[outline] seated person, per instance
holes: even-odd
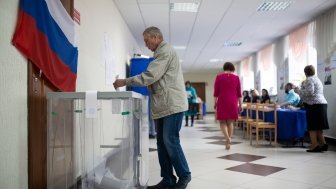
[[[268,91],[266,89],[262,89],[261,103],[270,103],[270,97]]]
[[[261,101],[261,99],[259,93],[256,89],[252,89],[251,92],[252,99],[251,102],[254,103],[260,103]]]
[[[251,97],[250,99],[249,92],[246,90],[244,90],[243,93],[243,102],[251,102]]]
[[[289,105],[293,107],[298,107],[300,104],[300,100],[301,100],[300,96],[296,93],[295,94],[294,88],[296,88],[296,86],[295,86],[291,83],[287,83],[285,87],[285,92],[286,94],[284,102],[280,104],[280,107],[284,107],[283,106],[287,107]]]

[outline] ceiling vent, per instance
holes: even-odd
[[[242,44],[242,42],[231,42],[227,41],[229,42],[225,42],[223,46],[226,47],[232,47],[241,46]]]
[[[292,1],[266,1],[262,3],[257,9],[257,11],[283,11],[287,9],[292,3]]]

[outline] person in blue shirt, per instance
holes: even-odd
[[[285,107],[290,106],[297,107],[301,104],[300,103],[301,98],[300,97],[294,90],[296,86],[293,86],[295,85],[291,83],[287,83],[285,87],[285,91],[286,95],[283,103],[280,104],[280,107]]]
[[[188,100],[188,105],[189,103],[188,110],[185,114],[186,118],[186,122],[185,126],[188,126],[188,118],[190,115],[191,119],[191,125],[190,125],[192,128],[194,121],[194,117],[197,113],[196,98],[196,92],[195,88],[192,87],[190,81],[186,81],[185,83],[187,96]]]

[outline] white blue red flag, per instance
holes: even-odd
[[[15,47],[36,65],[55,86],[61,90],[67,92],[75,91],[76,87],[78,52],[77,46],[75,44],[75,23],[68,14],[59,0],[21,0],[20,5],[19,17],[16,30],[12,41]]]

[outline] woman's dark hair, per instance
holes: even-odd
[[[262,91],[265,91],[267,97],[268,95],[269,97],[269,94],[267,90],[266,89],[262,89]]]
[[[315,75],[315,68],[311,65],[309,65],[304,68],[304,72],[306,76],[311,76]]]
[[[191,82],[190,81],[186,81],[185,84],[185,85],[189,84],[187,85],[191,85]]]
[[[246,90],[244,90],[243,92],[243,96],[245,93],[248,97],[249,96],[249,92]]]
[[[229,71],[234,72],[235,70],[235,69],[234,65],[230,62],[226,62],[223,66],[223,70],[225,71]]]

